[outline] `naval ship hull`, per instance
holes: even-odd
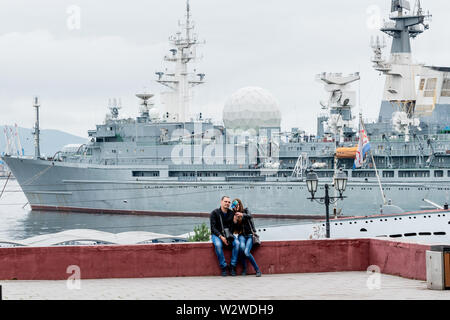
[[[218,207],[222,196],[226,195],[232,198],[240,198],[252,213],[260,217],[275,218],[316,218],[324,215],[325,210],[324,205],[308,200],[309,195],[305,181],[291,181],[287,178],[278,178],[263,182],[226,181],[216,177],[181,181],[177,178],[151,177],[134,177],[132,173],[136,170],[159,170],[154,166],[140,166],[98,165],[61,162],[8,156],[4,159],[17,179],[33,210],[86,212],[98,213],[143,214],[166,215],[207,216],[214,208]],[[399,181],[394,179],[382,182],[387,198],[392,200],[393,204],[409,211],[418,210],[424,205],[424,198],[441,205],[449,201],[450,185],[450,178]],[[349,180],[345,193],[346,199],[337,203],[344,216],[367,215],[379,212],[382,201],[380,190],[377,181],[367,179]],[[318,196],[323,196],[324,184],[332,181],[320,181]]]

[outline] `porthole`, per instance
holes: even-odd
[[[359,232],[367,232],[367,229],[363,228],[359,230],[361,231]]]

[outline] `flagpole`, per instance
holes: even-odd
[[[382,187],[380,176],[379,176],[375,161],[371,149],[369,150],[371,157],[372,161],[375,171],[378,182],[384,205],[388,205],[387,204],[386,198]],[[360,112],[360,127],[361,125],[363,129],[366,133],[366,130],[364,124],[362,120],[362,115]],[[361,137],[360,138],[361,140]]]

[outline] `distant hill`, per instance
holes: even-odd
[[[89,139],[76,136],[62,131],[49,129],[47,130],[41,130],[40,139],[40,151],[42,156],[52,156],[66,145],[71,144],[80,144],[87,143]],[[34,155],[35,151],[34,142],[34,137],[32,134],[32,129],[18,127],[18,133],[25,155]],[[3,154],[6,150],[4,131],[4,125],[0,125],[0,154]],[[8,127],[12,127],[14,133],[14,127],[8,125]]]

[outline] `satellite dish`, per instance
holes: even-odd
[[[144,93],[142,94],[136,94],[136,98],[137,96],[138,98],[143,100],[146,101],[150,99],[155,95],[153,94],[148,93]]]

